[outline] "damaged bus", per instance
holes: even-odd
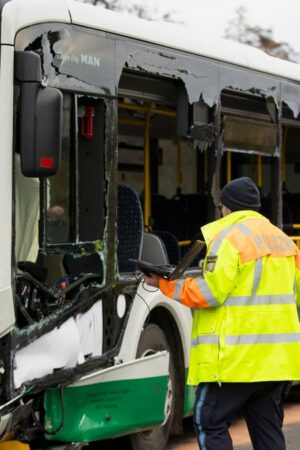
[[[199,237],[200,227],[218,217],[216,206],[221,186],[233,178],[246,175],[255,179],[261,191],[263,213],[274,223],[282,227],[298,242],[300,223],[300,117],[300,69],[298,65],[269,57],[261,51],[235,43],[203,39],[171,24],[155,24],[70,0],[1,0],[0,133],[2,160],[0,167],[1,209],[0,297],[1,301],[0,332],[0,411],[0,436],[2,441],[10,440],[10,449],[18,448],[20,441],[32,448],[83,448],[85,444],[129,434],[133,450],[163,450],[171,433],[181,433],[182,418],[192,413],[194,390],[186,385],[192,315],[190,310],[166,298],[157,290],[145,286],[129,260],[140,258],[151,263],[176,265],[190,244]],[[185,273],[190,276],[199,276],[199,257]]]

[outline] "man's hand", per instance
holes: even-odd
[[[144,274],[144,280],[147,285],[154,287],[159,287],[159,276],[157,274],[153,273],[148,273],[150,274]]]

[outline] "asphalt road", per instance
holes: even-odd
[[[285,403],[284,431],[286,440],[287,450],[299,450],[300,446],[300,399],[296,399]],[[199,450],[197,444],[194,434],[192,419],[186,419],[184,425],[184,435],[181,437],[172,437],[167,450]],[[230,432],[233,442],[234,450],[253,450],[247,428],[244,420],[237,420],[232,426]]]

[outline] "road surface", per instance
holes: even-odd
[[[300,400],[290,401],[285,403],[284,433],[286,438],[287,450],[299,450],[300,446]],[[181,437],[172,437],[167,450],[198,450],[198,448],[194,434],[192,419],[186,419],[184,425],[184,435]],[[233,442],[234,450],[253,450],[248,432],[244,420],[238,420],[231,426],[231,435]]]

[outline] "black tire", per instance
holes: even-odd
[[[168,418],[164,424],[145,431],[138,432],[130,436],[131,443],[134,450],[164,450],[168,441],[171,430],[175,412],[174,395],[176,391],[175,387],[176,379],[172,353],[166,337],[164,333],[160,327],[154,324],[148,324],[141,334],[137,352],[137,357],[141,357],[143,355],[150,355],[162,350],[166,350],[170,352],[169,374],[168,391],[167,414]]]

